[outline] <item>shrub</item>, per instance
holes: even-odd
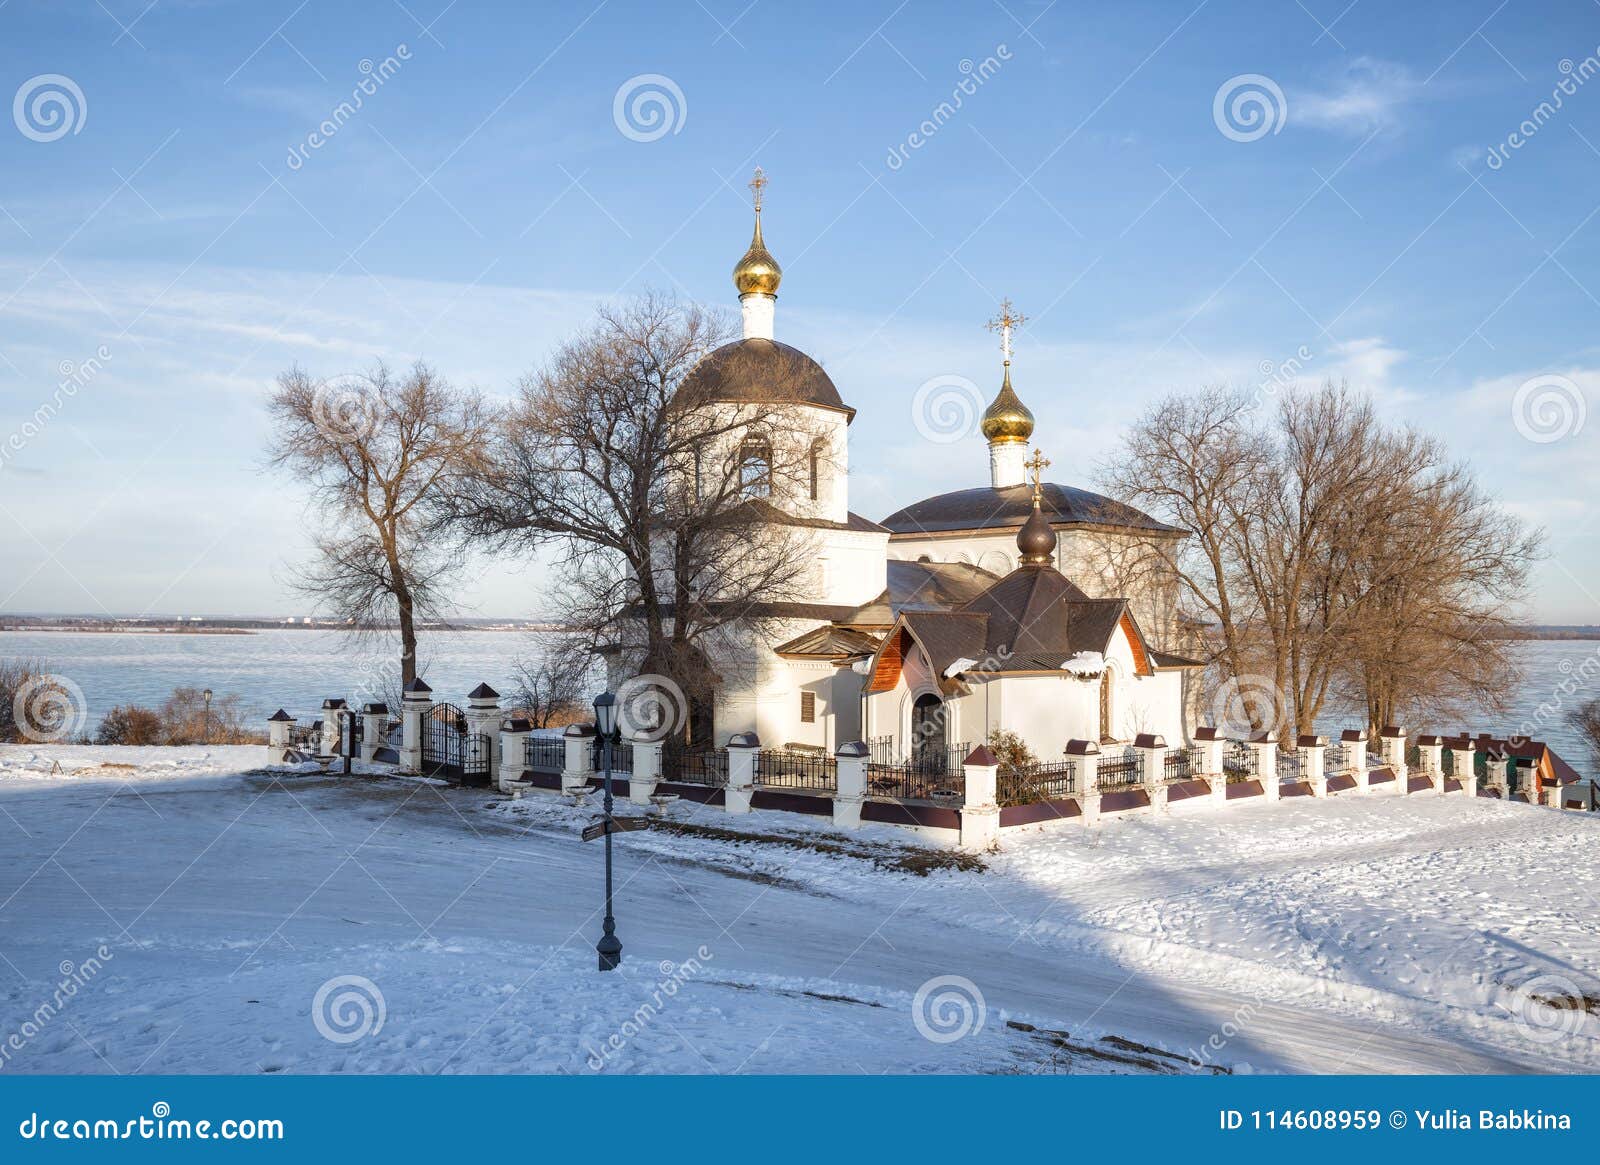
[[[132,705],[114,707],[102,720],[95,738],[96,744],[111,745],[158,745],[166,742],[166,731],[160,714],[150,709]]]

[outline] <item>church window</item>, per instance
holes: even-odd
[[[800,694],[800,718],[802,723],[810,724],[815,722],[816,716],[816,697],[814,692],[804,691]]]
[[[740,452],[740,486],[742,496],[746,498],[765,498],[771,495],[771,446],[765,439],[750,437],[743,442]]]
[[[812,501],[819,500],[820,494],[821,463],[824,450],[824,442],[822,438],[818,438],[811,443],[809,458],[809,496]]]

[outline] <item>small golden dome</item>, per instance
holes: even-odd
[[[765,246],[761,230],[760,213],[758,209],[751,245],[733,269],[733,281],[740,296],[748,294],[763,294],[775,297],[782,278],[782,268]]]
[[[1011,388],[1009,361],[1005,367],[1004,381],[999,393],[984,413],[981,423],[981,432],[990,443],[1026,443],[1031,438],[1034,428],[1034,418],[1031,412],[1020,400]]]

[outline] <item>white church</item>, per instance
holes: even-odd
[[[1002,385],[980,423],[989,448],[988,481],[920,500],[875,522],[849,508],[849,428],[856,413],[818,362],[775,338],[775,310],[783,271],[762,239],[760,170],[756,171],[754,238],[732,273],[742,310],[743,337],[706,355],[683,384],[702,399],[734,404],[771,398],[774,384],[814,440],[809,480],[766,475],[762,495],[784,522],[803,528],[811,567],[782,608],[742,643],[737,667],[729,660],[712,714],[715,744],[737,733],[755,733],[767,748],[827,749],[860,739],[905,761],[984,744],[996,730],[1014,733],[1043,761],[1058,760],[1072,738],[1112,744],[1155,732],[1175,745],[1186,740],[1185,677],[1197,664],[1167,649],[1178,647],[1177,587],[1165,552],[1186,534],[1101,495],[1040,479],[1048,461],[1031,449],[1036,425],[1011,382],[1011,331],[1021,320],[1006,302],[992,328],[1001,334]]]

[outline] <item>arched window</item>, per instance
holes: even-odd
[[[809,456],[809,496],[812,501],[820,500],[821,473],[822,462],[825,451],[825,442],[823,438],[817,438],[811,444]]]
[[[765,498],[771,495],[771,474],[772,453],[770,443],[761,437],[747,437],[741,445],[739,470],[741,495],[746,498]]]

